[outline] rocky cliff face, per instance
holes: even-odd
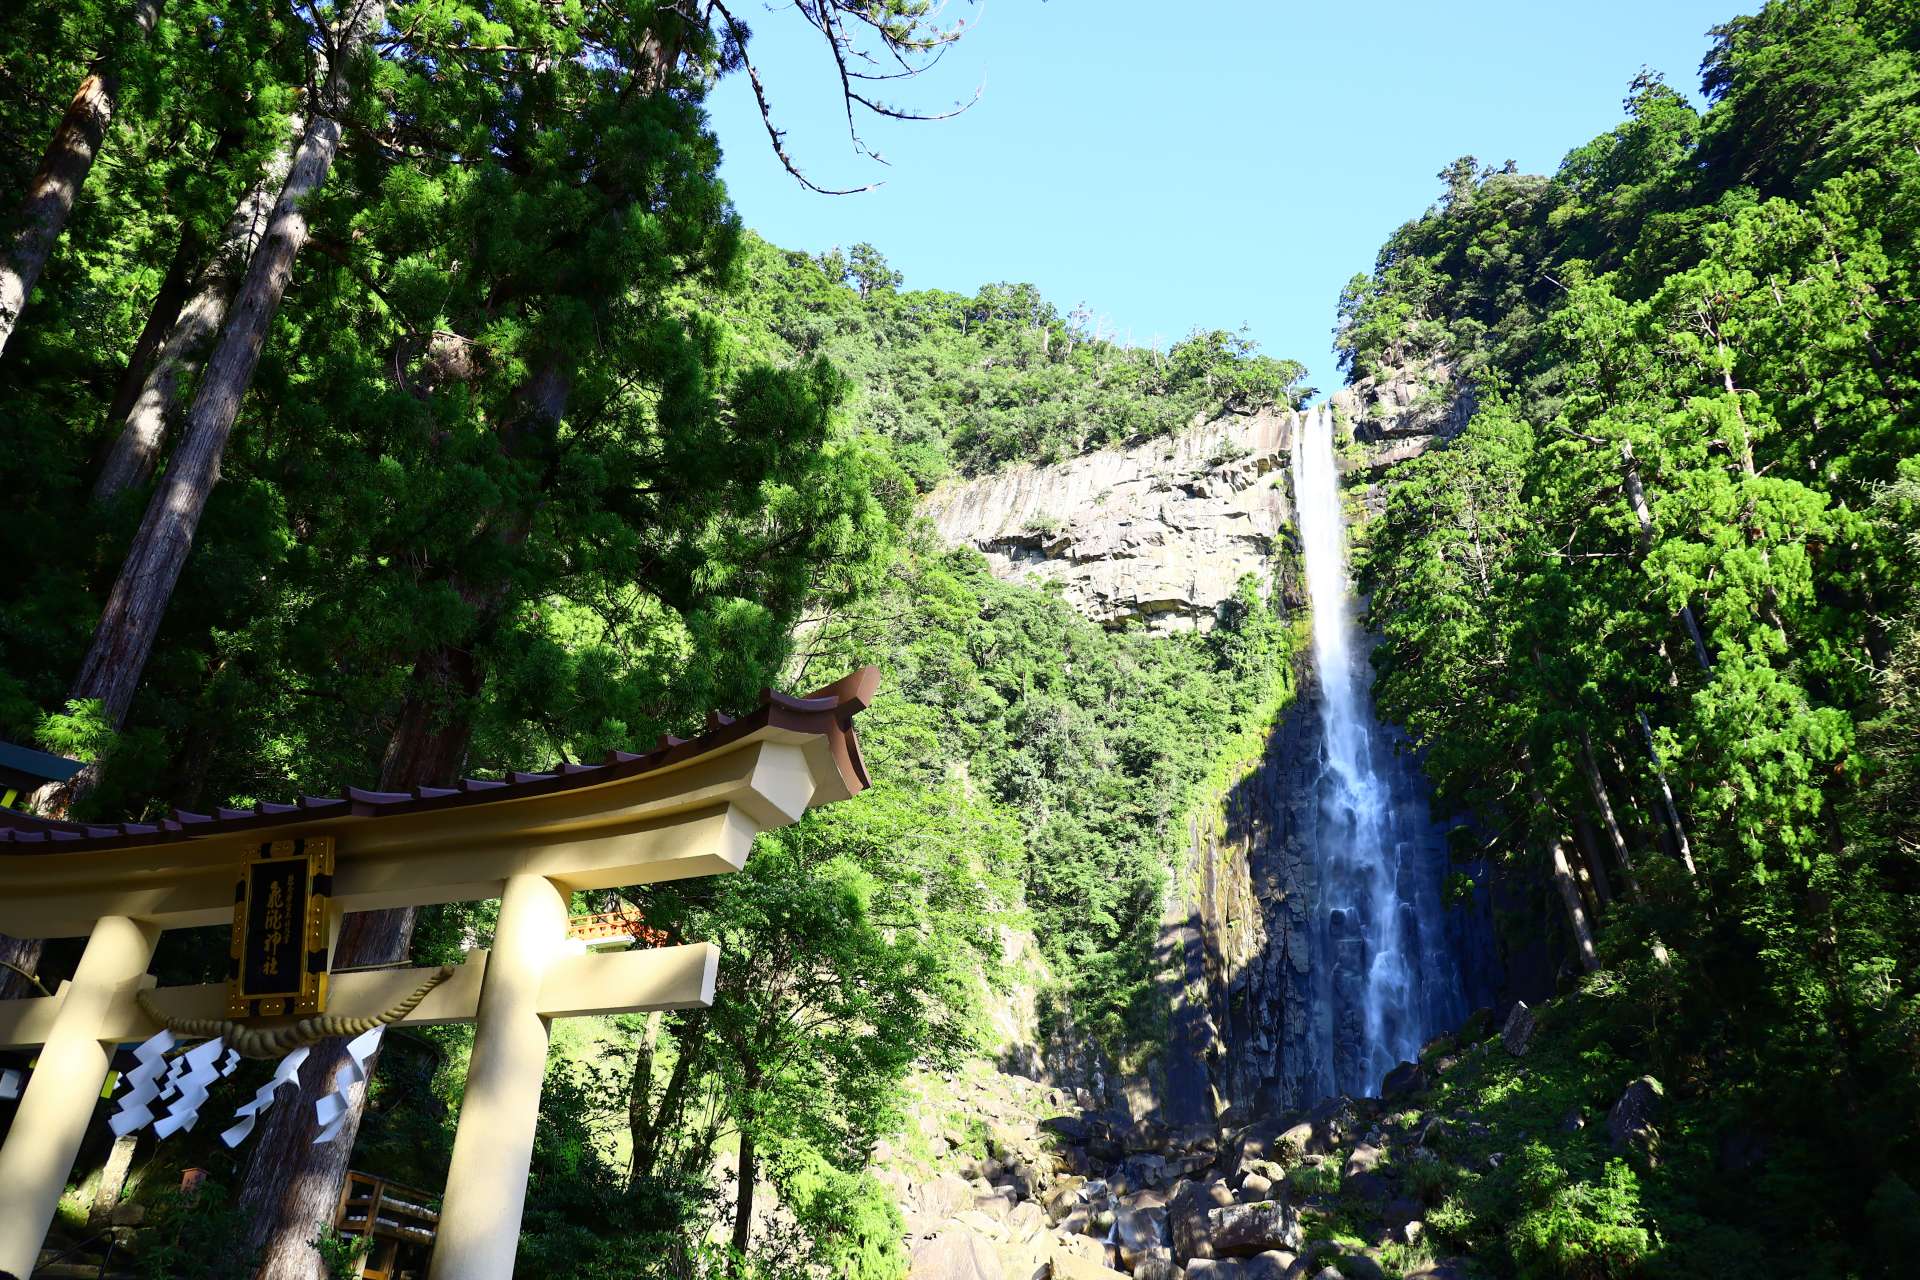
[[[1143,1280],[1202,1275],[1311,1276],[1332,1259],[1327,1242],[1303,1248],[1297,1215],[1314,1213],[1313,1188],[1402,1137],[1370,1130],[1385,1117],[1378,1105],[1333,1098],[1302,1120],[1308,1097],[1300,1069],[1312,1017],[1315,968],[1335,961],[1312,954],[1314,774],[1320,767],[1318,685],[1303,653],[1293,701],[1264,742],[1188,818],[1186,857],[1161,923],[1162,984],[1170,1013],[1168,1045],[1143,1078],[1118,1078],[1097,1055],[1064,1044],[1010,1044],[997,1068],[940,1086],[953,1115],[984,1118],[989,1134],[975,1154],[957,1118],[923,1155],[895,1158],[887,1175],[907,1213],[912,1280],[1131,1276]],[[1138,619],[1153,631],[1206,630],[1243,575],[1256,574],[1291,611],[1305,604],[1289,550],[1295,543],[1290,472],[1294,414],[1271,413],[1210,423],[1178,436],[1044,466],[1028,465],[940,490],[923,507],[948,541],[976,545],[1003,579],[1054,582],[1087,615],[1116,627]],[[1464,426],[1473,406],[1436,364],[1358,383],[1334,395],[1336,417],[1353,439],[1341,452],[1347,469],[1367,473],[1363,504],[1375,508],[1379,477]],[[1396,1202],[1386,1209],[1402,1242],[1420,1206]],[[1492,974],[1483,964],[1472,997],[1488,999]]]
[[[1197,425],[1185,433],[1045,465],[1027,464],[943,487],[927,497],[921,508],[948,542],[978,547],[1001,578],[1059,584],[1067,600],[1091,618],[1114,627],[1137,621],[1156,633],[1208,629],[1245,574],[1269,578],[1276,553],[1288,541],[1293,519],[1287,473],[1295,428],[1292,412],[1268,410]],[[1331,397],[1337,417],[1354,436],[1349,462],[1376,477],[1460,429],[1472,412],[1471,393],[1454,385],[1449,366],[1434,363],[1355,383]]]
[[[1476,405],[1472,387],[1455,381],[1451,364],[1435,361],[1395,371],[1385,379],[1365,378],[1339,390],[1330,399],[1337,420],[1351,430],[1358,452],[1357,462],[1377,481],[1391,466],[1418,456],[1436,441],[1449,438],[1464,428]]]
[[[1292,414],[1269,410],[1250,417],[1231,417],[1201,425],[1181,435],[1086,455],[1051,465],[1026,464],[935,491],[922,506],[945,539],[979,548],[1000,577],[1059,583],[1067,599],[1090,617],[1112,626],[1138,619],[1155,632],[1211,629],[1217,609],[1245,574],[1265,575],[1276,539],[1292,522],[1284,474],[1292,443]]]
[[[1308,913],[1316,891],[1313,849],[1321,815],[1313,783],[1321,765],[1319,686],[1303,657],[1295,697],[1257,758],[1246,762],[1236,781],[1212,797],[1190,818],[1185,889],[1173,913],[1179,917],[1189,956],[1189,975],[1170,995],[1174,1033],[1164,1070],[1162,1118],[1177,1125],[1213,1119],[1241,1125],[1316,1103],[1305,1075],[1311,1020],[1327,1016],[1314,992],[1342,981],[1342,966],[1356,963],[1357,949],[1317,955]],[[1494,1001],[1498,975],[1488,920],[1451,910],[1443,921],[1453,954],[1460,956],[1469,1008]],[[1419,833],[1431,855],[1444,856],[1444,824],[1437,823]],[[1204,1064],[1204,1099],[1177,1065],[1197,1060]],[[1357,1035],[1358,1027],[1334,1029]]]

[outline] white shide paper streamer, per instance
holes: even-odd
[[[376,1026],[349,1042],[346,1047],[349,1060],[336,1071],[334,1078],[334,1091],[316,1101],[317,1118],[322,1127],[313,1145],[320,1145],[332,1141],[343,1129],[348,1112],[347,1094],[355,1083],[364,1082],[368,1077],[366,1062],[378,1048],[385,1024]]]
[[[199,1045],[186,1053],[181,1060],[188,1070],[177,1081],[179,1096],[169,1109],[168,1114],[155,1123],[154,1130],[158,1137],[164,1139],[179,1131],[192,1128],[197,1123],[199,1108],[207,1099],[209,1087],[219,1079],[221,1074],[217,1064],[225,1048],[223,1040],[216,1038]]]
[[[292,1082],[298,1090],[296,1075],[310,1054],[309,1047],[301,1047],[291,1052],[280,1062],[272,1078],[258,1089],[253,1099],[236,1109],[235,1123],[219,1135],[229,1148],[236,1147],[249,1136],[261,1114],[272,1106],[277,1090]]]
[[[175,1046],[175,1040],[171,1032],[163,1029],[135,1049],[136,1067],[125,1077],[129,1089],[120,1100],[118,1109],[108,1122],[116,1137],[124,1137],[143,1128],[155,1119],[150,1106],[160,1095],[160,1079],[164,1066],[165,1055]]]

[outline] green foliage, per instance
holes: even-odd
[[[1572,1182],[1544,1148],[1534,1144],[1520,1154],[1519,1182],[1530,1207],[1514,1222],[1507,1240],[1521,1277],[1565,1277],[1576,1280],[1634,1274],[1647,1253],[1651,1236],[1641,1223],[1637,1179],[1625,1162],[1609,1161],[1598,1182]]]
[[[989,284],[972,297],[935,290],[901,291],[899,277],[870,244],[819,256],[780,250],[748,236],[743,268],[754,287],[715,301],[737,331],[749,336],[756,353],[788,361],[824,356],[854,380],[851,419],[856,428],[886,439],[913,484],[924,493],[952,472],[974,475],[1018,460],[1052,461],[1106,445],[1170,434],[1201,418],[1305,403],[1304,365],[1259,354],[1250,338],[1222,330],[1197,331],[1164,351],[1118,344],[1102,334],[1084,308],[1065,318],[1029,284]]]
[[[1481,838],[1532,899],[1523,918],[1560,910],[1546,882],[1546,846],[1585,827],[1608,843],[1596,774],[1633,863],[1575,850],[1620,895],[1598,914],[1601,972],[1570,1011],[1574,1057],[1520,1081],[1483,1080],[1479,1100],[1506,1110],[1509,1133],[1551,1130],[1556,1106],[1607,1107],[1633,1060],[1674,1081],[1657,1165],[1618,1172],[1572,1142],[1520,1156],[1451,1194],[1428,1225],[1459,1242],[1506,1238],[1513,1267],[1525,1274],[1722,1273],[1749,1252],[1728,1242],[1760,1229],[1832,1273],[1870,1269],[1874,1190],[1916,1177],[1916,1002],[1902,976],[1920,969],[1914,812],[1915,455],[1920,453],[1920,332],[1909,300],[1920,271],[1920,128],[1911,6],[1884,0],[1794,0],[1716,28],[1701,112],[1647,73],[1630,86],[1625,121],[1540,178],[1457,162],[1435,207],[1400,230],[1343,297],[1339,344],[1354,375],[1435,359],[1477,384],[1478,410],[1460,437],[1393,472],[1364,564],[1377,627],[1377,701],[1419,744],[1443,800],[1476,814]],[[1729,1188],[1712,1146],[1725,1133],[1767,1149]]]
[[[235,1242],[245,1238],[245,1217],[230,1201],[223,1186],[208,1180],[191,1196],[174,1190],[159,1198],[152,1207],[149,1223],[141,1235],[135,1266],[143,1280],[174,1280],[183,1275],[205,1276],[208,1280],[243,1280],[253,1274],[255,1258],[235,1248]]]
[[[1245,581],[1211,633],[1160,638],[1100,628],[1052,594],[995,581],[976,552],[916,546],[869,601],[832,619],[813,640],[806,661],[832,670],[867,661],[882,668],[884,694],[863,719],[863,742],[875,776],[952,806],[957,817],[921,828],[934,856],[968,824],[994,833],[979,849],[995,876],[1015,878],[1061,989],[1054,1016],[1117,1046],[1153,1036],[1157,1024],[1151,961],[1166,867],[1217,753],[1268,707],[1276,676],[1291,659],[1290,635],[1255,582]],[[951,927],[986,953],[995,943],[975,905],[954,899]],[[896,806],[898,794],[885,785],[821,820],[848,822],[868,804]]]
[[[783,1147],[772,1161],[771,1173],[781,1191],[783,1207],[792,1215],[798,1239],[787,1255],[796,1275],[802,1267],[843,1280],[901,1280],[907,1273],[904,1221],[890,1194],[867,1172],[846,1173],[803,1144]]]
[[[360,1261],[371,1252],[373,1241],[372,1236],[343,1234],[328,1224],[311,1243],[319,1256],[326,1280],[357,1280]]]

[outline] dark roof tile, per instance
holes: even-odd
[[[825,737],[848,791],[857,793],[869,784],[853,725],[854,716],[869,705],[879,677],[869,666],[803,698],[763,690],[756,711],[736,718],[715,711],[707,717],[707,731],[691,741],[664,734],[651,751],[641,754],[612,750],[597,765],[564,763],[547,772],[511,772],[506,781],[464,778],[451,788],[415,787],[411,792],[381,792],[348,787],[342,796],[301,796],[295,805],[262,802],[249,809],[220,808],[216,816],[177,810],[156,824],[86,825],[42,818],[16,811],[0,811],[0,854],[30,852],[17,846],[83,845],[89,848],[110,848],[219,835],[284,825],[289,815],[307,813],[369,817],[544,794],[621,779],[679,763],[728,744],[768,726]]]

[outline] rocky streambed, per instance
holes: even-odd
[[[1530,1136],[1462,1080],[1530,1073],[1536,1013],[1517,1003],[1500,1025],[1483,1009],[1457,1034],[1439,1038],[1386,1078],[1380,1098],[1333,1097],[1312,1108],[1226,1128],[1169,1125],[1077,1106],[1074,1093],[989,1069],[950,1080],[944,1116],[927,1114],[918,1161],[893,1160],[884,1174],[905,1212],[912,1280],[1199,1280],[1462,1280],[1481,1273],[1438,1246],[1426,1223],[1464,1183],[1493,1176]],[[1550,1121],[1559,1141],[1586,1142],[1638,1160],[1652,1160],[1661,1087],[1645,1077],[1630,1084],[1597,1125],[1575,1105]]]

